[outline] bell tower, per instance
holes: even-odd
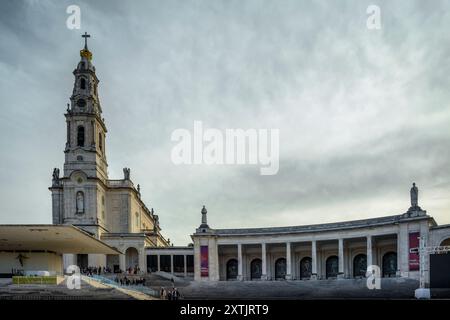
[[[91,36],[86,33],[82,36],[85,42],[84,48],[80,51],[80,60],[76,68],[73,72],[75,79],[72,93],[65,116],[67,127],[67,139],[65,151],[64,177],[69,177],[74,171],[81,170],[89,177],[99,178],[104,182],[108,179],[105,140],[107,130],[102,115],[102,111],[98,95],[98,85],[99,81],[95,72],[95,68],[92,63],[92,53],[88,50],[87,39]]]
[[[65,116],[67,128],[67,138],[64,152],[65,156],[64,169],[61,178],[59,169],[55,168],[53,172],[53,178],[51,187],[53,219],[53,224],[68,224],[75,225],[89,232],[96,237],[100,237],[102,233],[107,232],[106,199],[108,180],[105,140],[107,130],[102,115],[102,110],[98,95],[98,80],[92,61],[92,54],[87,47],[87,40],[90,36],[86,33],[82,36],[84,40],[84,47],[80,52],[80,59],[73,73],[75,78],[72,92]]]

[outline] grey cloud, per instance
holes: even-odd
[[[111,179],[121,177],[121,167],[131,167],[133,180],[141,184],[144,201],[159,212],[164,233],[178,244],[185,244],[199,222],[201,205],[206,204],[213,227],[297,224],[398,213],[407,208],[409,184],[415,179],[421,189],[421,203],[440,223],[448,223],[448,200],[441,195],[449,193],[449,138],[449,42],[447,32],[450,22],[446,15],[450,8],[448,1],[381,1],[382,31],[367,31],[365,11],[370,2],[346,1],[79,1],[82,11],[82,31],[65,29],[66,9],[73,1],[6,1],[0,11],[0,94],[2,98],[0,120],[0,147],[5,150],[0,171],[1,188],[0,223],[48,223],[51,219],[50,195],[47,189],[52,167],[62,166],[65,137],[64,110],[72,89],[72,71],[78,60],[78,51],[82,45],[80,34],[86,30],[92,34],[89,44],[100,81],[99,92],[108,130],[107,151]],[[170,133],[177,128],[192,128],[193,120],[202,120],[206,126],[218,128],[280,128],[280,174],[262,178],[257,167],[217,166],[174,166],[170,160]]]

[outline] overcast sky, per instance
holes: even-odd
[[[159,214],[163,233],[177,245],[185,245],[200,222],[202,204],[208,208],[208,223],[213,228],[229,228],[312,224],[374,217],[404,213],[410,205],[409,190],[414,180],[419,188],[419,205],[441,224],[450,223],[450,1],[262,1],[89,1],[2,1],[0,5],[0,151],[0,223],[51,223],[51,199],[49,190],[52,168],[63,166],[66,135],[64,112],[73,88],[73,74],[84,41],[80,36],[85,30],[92,35],[89,45],[100,81],[99,94],[108,131],[106,143],[110,179],[121,179],[123,166],[131,168],[131,180],[140,184],[143,200]],[[277,175],[260,176],[259,166],[174,165],[171,160],[171,133],[178,128],[193,130],[193,120],[201,120],[204,126],[224,130],[229,128],[280,129],[280,168]],[[75,3],[81,7],[81,30],[66,29],[66,7]],[[381,30],[366,29],[367,7],[376,3],[381,9]]]

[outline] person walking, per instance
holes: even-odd
[[[164,287],[161,287],[160,294],[160,298],[163,300],[167,299],[166,298],[166,291]]]
[[[180,296],[180,294],[178,290],[176,289],[178,288],[174,288],[172,295],[172,300],[178,300]]]

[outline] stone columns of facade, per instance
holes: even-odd
[[[159,272],[161,270],[160,265],[160,254],[157,254],[157,271]]]
[[[243,271],[242,262],[242,244],[239,243],[237,246],[238,252],[238,273],[237,280],[242,281],[243,279],[243,274],[242,269]]]
[[[198,238],[194,238],[194,279],[195,281],[199,281],[201,280],[200,263],[200,245],[199,240]]]
[[[121,271],[124,272],[126,269],[126,259],[125,254],[120,254],[119,257],[119,266]]]
[[[186,255],[182,256],[184,257],[184,276],[186,279],[187,275],[187,257]]]
[[[146,249],[142,248],[139,251],[139,268],[141,272],[146,273],[147,273],[147,262],[145,250]]]
[[[173,274],[174,272],[174,267],[173,254],[171,254],[170,257],[170,264],[171,262],[170,269],[170,273]]]
[[[51,190],[52,194],[52,218],[53,224],[62,224],[64,221],[63,212],[64,208],[63,193],[62,189],[58,189],[54,188]]]
[[[372,240],[372,236],[367,236],[367,267],[373,265],[373,253],[372,244],[373,244]]]
[[[339,246],[338,255],[338,280],[340,277],[340,279],[344,278],[344,253],[343,240],[344,239],[340,238],[338,248]]]
[[[261,280],[266,280],[268,279],[267,274],[267,264],[266,257],[267,259],[266,250],[266,243],[262,243],[261,246],[262,251],[261,255],[262,265],[262,273]]]
[[[292,278],[292,269],[291,250],[291,244],[292,243],[288,242],[286,244],[286,280],[291,280]]]
[[[313,240],[312,243],[311,251],[312,261],[311,276],[311,280],[317,280],[317,247],[316,240]]]
[[[64,273],[68,267],[72,265],[77,265],[77,258],[76,254],[63,254],[63,267]]]
[[[399,225],[399,231],[397,245],[397,254],[398,264],[397,262],[398,275],[402,277],[408,277],[409,273],[409,248],[408,229],[408,225],[405,223]]]
[[[219,279],[219,268],[218,247],[217,242],[214,237],[210,237],[208,241],[209,253],[209,280],[214,281],[218,281]]]

